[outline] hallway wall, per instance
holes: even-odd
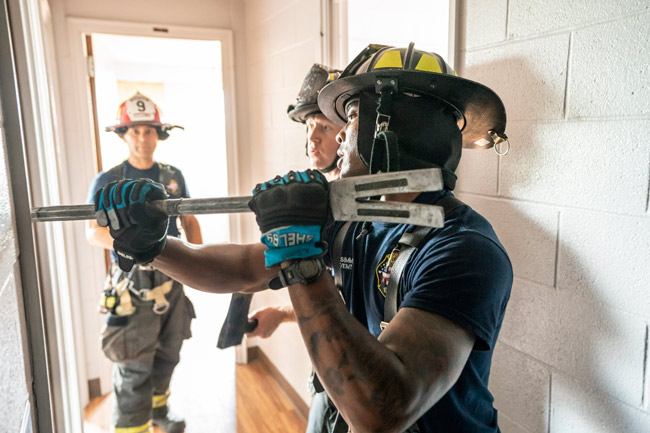
[[[646,51],[650,43],[650,6],[647,1],[595,1],[467,0],[463,2],[460,75],[487,84],[503,98],[508,114],[507,130],[513,148],[507,156],[499,158],[491,151],[465,151],[459,172],[461,197],[491,220],[514,262],[515,282],[495,356],[490,384],[503,433],[650,432],[648,347],[650,252],[650,216],[648,208],[650,153],[647,137],[650,126],[650,61]]]
[[[248,146],[241,148],[240,159],[250,164],[241,172],[242,192],[248,194],[257,183],[293,169],[298,170],[308,168],[309,161],[305,153],[305,127],[290,120],[286,114],[288,105],[295,102],[301,83],[313,63],[322,63],[320,27],[320,0],[246,0],[246,36],[248,91],[248,117],[241,119],[250,128]],[[259,346],[307,404],[312,401],[306,384],[312,367],[296,323],[282,324],[270,339],[251,341]],[[265,291],[254,295],[251,311],[261,306],[286,305],[290,303],[287,289],[276,291]],[[259,242],[259,230],[251,213],[245,220],[244,231],[247,242]]]

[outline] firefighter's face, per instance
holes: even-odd
[[[315,114],[307,117],[306,121],[308,146],[307,151],[312,168],[321,169],[326,169],[334,162],[339,145],[336,139],[337,134],[341,128],[322,114]]]
[[[140,158],[152,159],[158,143],[158,135],[156,130],[153,126],[145,125],[136,125],[128,128],[122,138],[127,144],[129,148],[130,155]]]
[[[346,113],[348,120],[346,124],[340,131],[337,136],[337,140],[339,144],[338,155],[341,157],[338,162],[338,166],[341,171],[341,177],[350,177],[369,174],[368,169],[362,161],[359,155],[357,146],[358,132],[359,104],[357,99],[347,104],[346,109]]]

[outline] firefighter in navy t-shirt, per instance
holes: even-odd
[[[362,175],[425,168],[440,168],[445,189],[435,192],[390,194],[383,198],[391,201],[436,204],[445,210],[445,227],[434,228],[382,223],[330,223],[328,181],[318,171],[292,172],[255,186],[250,204],[262,233],[261,244],[192,247],[176,239],[158,240],[148,235],[133,243],[130,239],[146,229],[164,235],[164,228],[154,231],[165,218],[141,217],[123,233],[114,232],[117,243],[157,255],[151,264],[197,289],[220,294],[236,290],[250,292],[287,286],[304,342],[320,381],[346,423],[325,423],[324,431],[472,433],[498,432],[497,412],[487,387],[492,356],[512,286],[512,268],[507,255],[487,220],[452,195],[462,148],[499,148],[507,143],[505,109],[499,97],[484,85],[458,77],[439,55],[415,49],[412,43],[407,49],[370,44],[344,70],[339,78],[320,90],[318,105],[329,119],[344,125],[338,136],[341,178],[346,179]],[[147,197],[132,197],[126,207],[142,206]],[[119,184],[106,191],[117,196],[129,185]],[[328,265],[340,270],[333,278],[326,270]],[[98,205],[98,211],[106,213],[106,206]]]

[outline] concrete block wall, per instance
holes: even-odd
[[[248,140],[240,149],[239,157],[242,164],[240,175],[242,193],[248,194],[256,184],[292,170],[308,169],[309,161],[305,153],[306,134],[304,126],[290,121],[286,114],[288,105],[294,103],[303,80],[313,63],[321,63],[321,8],[319,0],[246,0],[245,7],[246,39],[246,70],[248,83],[247,116],[237,120],[247,127]],[[248,342],[258,345],[308,405],[311,399],[307,386],[311,365],[296,323],[281,325],[271,338]],[[262,306],[290,305],[287,290],[260,292],[254,296],[251,311]],[[246,242],[259,242],[259,230],[252,215],[245,216],[243,225]]]
[[[17,257],[16,233],[13,221],[12,199],[9,175],[7,169],[6,146],[10,145],[5,139],[3,116],[0,102],[0,349],[0,431],[13,432],[21,431],[25,415],[29,410],[29,396],[27,384],[26,360],[28,355],[24,352],[25,332],[25,320]]]
[[[650,148],[646,137],[650,127],[650,58],[646,53],[650,42],[650,4],[647,0],[610,2],[602,0],[572,2],[557,0],[465,0],[461,2],[460,75],[489,85],[503,98],[508,114],[507,132],[513,147],[508,155],[500,158],[490,151],[465,151],[459,169],[458,195],[491,221],[512,259],[516,280],[494,357],[490,384],[503,433],[650,432],[650,367],[648,358],[650,310]]]

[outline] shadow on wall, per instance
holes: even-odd
[[[643,384],[642,375],[636,375],[643,362],[643,352],[640,359],[625,357],[631,347],[642,345],[641,327],[632,327],[605,306],[596,289],[589,284],[588,270],[582,265],[580,239],[570,239],[578,231],[569,229],[569,234],[560,233],[559,225],[564,216],[560,207],[502,198],[533,185],[552,184],[554,179],[537,179],[551,159],[540,153],[539,138],[534,131],[536,123],[519,119],[530,119],[532,114],[516,112],[532,101],[554,101],[565,96],[550,94],[551,88],[537,76],[525,58],[511,59],[467,69],[464,75],[487,85],[497,92],[509,95],[511,100],[504,98],[509,120],[507,131],[512,145],[511,153],[500,160],[493,151],[465,150],[459,171],[458,195],[491,222],[512,260],[515,280],[499,341],[495,350],[490,387],[500,414],[499,420],[503,433],[528,431],[537,433],[567,431],[568,425],[591,427],[590,432],[631,431],[627,412],[622,405],[604,405],[595,389],[639,407]],[[606,409],[595,419],[584,419],[598,410],[599,405]],[[517,166],[504,163],[509,157],[524,164]],[[505,179],[516,179],[515,183],[498,186]],[[552,147],[561,153],[564,142]],[[512,99],[513,95],[528,101],[523,103]]]

